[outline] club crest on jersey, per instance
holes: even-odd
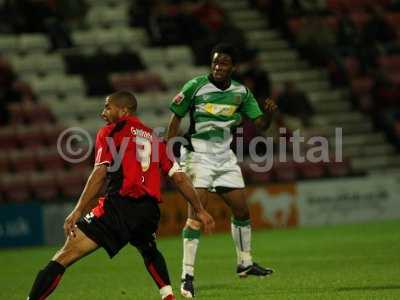
[[[178,105],[184,100],[184,94],[182,92],[178,93],[173,99],[173,102]]]
[[[84,220],[88,223],[90,224],[92,221],[94,217],[95,217],[93,212],[89,212],[89,213],[85,215]]]

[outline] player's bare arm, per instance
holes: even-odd
[[[278,108],[278,107],[273,99],[268,98],[264,101],[264,105],[263,107],[264,111],[264,115],[257,118],[254,122],[257,128],[264,130],[268,129],[272,123],[273,117]]]
[[[204,231],[207,233],[211,232],[214,228],[215,224],[214,220],[203,207],[191,182],[188,176],[183,172],[175,172],[171,178],[174,183],[180,192],[184,197],[192,206],[197,216],[204,226]]]
[[[73,211],[69,214],[64,223],[64,229],[66,236],[74,236],[74,231],[76,223],[86,210],[91,203],[96,197],[100,191],[103,185],[106,178],[107,172],[107,166],[104,164],[99,165],[95,166],[93,170],[89,176],[84,189]]]
[[[172,114],[170,120],[167,133],[167,140],[169,140],[172,138],[177,136],[182,118],[181,118],[175,114]]]

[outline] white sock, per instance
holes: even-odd
[[[250,220],[246,221],[238,221],[233,219],[231,223],[231,229],[232,237],[234,241],[237,255],[237,264],[245,267],[253,264],[251,253],[251,229]]]
[[[185,275],[188,274],[194,277],[194,268],[196,255],[199,242],[200,230],[196,230],[191,228],[185,228],[183,231],[183,250],[182,273],[182,278],[185,278]]]
[[[167,285],[160,289],[160,292],[159,290],[162,299],[163,299],[168,296],[168,295],[173,294],[172,287],[169,285]]]

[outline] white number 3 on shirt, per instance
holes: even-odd
[[[144,138],[140,137],[136,137],[135,141],[137,145],[137,149],[136,152],[137,158],[141,164],[142,170],[144,172],[145,172],[149,169],[151,161],[151,153],[152,149],[150,141]]]

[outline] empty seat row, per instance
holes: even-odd
[[[10,113],[10,123],[14,125],[21,124],[46,124],[54,121],[53,115],[49,107],[40,103],[30,102],[15,102],[8,105],[8,109]]]
[[[349,14],[351,19],[360,30],[370,18],[370,15],[364,12],[355,12]],[[301,31],[305,23],[305,18],[296,17],[289,20],[288,25],[291,32],[295,35],[300,31]],[[400,13],[386,13],[385,17],[388,22],[396,29],[400,24]],[[327,16],[323,18],[323,23],[331,28],[336,31],[338,28],[339,19],[335,16]]]
[[[63,75],[59,74],[61,75],[45,76],[46,77],[37,76],[30,78],[29,81],[37,95],[41,98],[51,97],[58,95],[82,95],[82,96],[86,94],[86,89],[84,81],[81,76],[70,75],[68,76]]]
[[[170,46],[168,47],[159,47],[145,48],[140,50],[140,55],[145,64],[151,69],[155,67],[165,66],[167,67],[177,65],[181,65],[192,66],[194,63],[194,57],[191,49],[187,46]]]
[[[128,27],[129,25],[128,7],[126,5],[110,6],[103,6],[100,5],[96,6],[92,6],[87,15],[86,16],[86,23],[91,27]]]
[[[100,49],[106,52],[116,53],[124,49],[129,49],[134,50],[143,48],[149,44],[147,35],[144,29],[139,29],[137,28],[133,29],[129,27],[125,28],[96,29],[83,31],[84,30],[73,32],[72,37],[75,45],[83,50],[92,50]]]
[[[110,79],[111,85],[114,90],[125,90],[123,89],[131,90],[135,92],[156,91],[161,91],[166,90],[166,87],[159,75],[151,72],[136,72],[132,73],[127,73],[111,74]]]
[[[33,54],[19,55],[12,55],[8,56],[9,59],[15,71],[21,75],[19,76],[25,77],[37,74],[61,73],[65,73],[65,66],[63,58],[60,54],[31,53]]]
[[[25,174],[2,174],[0,181],[0,198],[4,202],[24,202],[29,201],[33,198],[40,201],[57,201],[60,197],[64,197],[71,201],[71,197],[78,197],[82,191],[90,169],[86,169],[84,170],[57,171],[47,172],[33,172]]]
[[[38,52],[41,53],[47,52],[50,46],[49,40],[45,34],[37,33],[31,34],[23,34],[19,35],[11,34],[0,34],[0,53],[12,54],[19,53],[29,53],[29,54]]]
[[[8,126],[0,127],[0,144],[2,149],[11,150],[18,148],[36,148],[45,145],[53,146],[56,145],[57,138],[65,128],[59,124],[47,124],[49,123],[42,124],[34,124],[27,126],[22,125],[14,126]]]
[[[350,162],[347,159],[341,162],[332,160],[326,163],[322,162],[315,163],[311,162],[296,163],[295,161],[280,162],[275,158],[270,170],[260,171],[251,167],[251,164],[256,164],[248,161],[242,165],[243,176],[250,182],[258,183],[275,181],[276,182],[282,182],[295,181],[303,179],[318,179],[326,177],[340,177],[350,175],[352,174]],[[255,165],[262,166],[266,164],[257,164]]]
[[[350,1],[344,0],[327,0],[326,3],[326,7],[331,10],[336,11],[358,11],[362,10],[366,7],[370,6],[371,4],[375,5],[379,5],[383,7],[388,6],[391,2],[391,0],[354,0]]]
[[[64,157],[67,153],[65,147],[60,155],[60,150],[54,146],[49,148],[43,147],[39,147],[35,150],[15,150],[7,152],[3,151],[0,152],[0,173],[14,172],[16,173],[40,170],[60,170],[70,168],[81,169],[82,167],[86,167],[92,164],[91,156],[82,161],[65,160]],[[67,157],[79,158],[71,154],[71,155]],[[84,149],[86,152],[86,146],[78,146],[81,148],[85,147]],[[75,150],[79,150],[77,145]]]

